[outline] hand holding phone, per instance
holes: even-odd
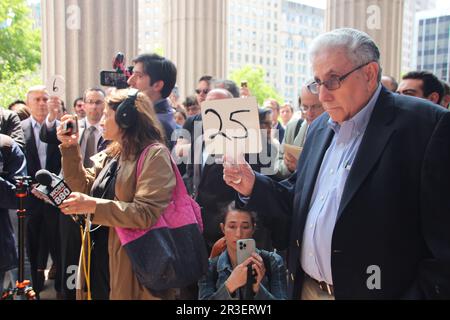
[[[78,133],[78,117],[75,115],[74,115],[72,120],[68,120],[63,123],[63,131],[67,132],[65,134],[70,136]]]
[[[60,142],[62,146],[69,146],[78,144],[78,136],[79,138],[78,127],[77,118],[72,115],[64,115],[61,120],[61,124],[57,127],[57,137]]]
[[[237,263],[238,265],[244,262],[249,258],[251,257],[254,252],[256,252],[256,248],[255,241],[254,239],[241,239],[237,241]]]

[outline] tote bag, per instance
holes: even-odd
[[[173,170],[176,176],[176,184],[169,204],[160,217],[155,225],[147,229],[115,228],[122,245],[130,258],[133,270],[139,282],[148,289],[156,291],[166,290],[170,288],[181,288],[197,282],[200,277],[207,272],[208,265],[207,254],[202,234],[203,227],[199,205],[188,195],[182,179],[174,160],[170,157]],[[142,171],[144,161],[153,144],[147,147],[142,153],[138,161],[136,176],[139,177]]]

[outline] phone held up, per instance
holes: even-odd
[[[254,253],[256,249],[255,240],[253,239],[241,239],[237,241],[237,263],[238,265],[242,263],[250,257],[252,256],[252,253]]]
[[[75,116],[73,116],[73,120],[69,120],[63,123],[63,130],[66,131],[66,135],[73,135],[77,133],[78,133],[78,118],[75,114]]]

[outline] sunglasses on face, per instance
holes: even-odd
[[[205,96],[206,95],[208,94],[210,90],[209,89],[205,89],[201,90],[202,89],[197,89],[194,91],[198,94],[202,94],[202,92]]]

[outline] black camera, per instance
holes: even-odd
[[[126,69],[125,64],[124,53],[119,52],[114,59],[113,63],[113,67],[116,71],[101,71],[100,76],[100,81],[102,86],[115,87],[118,89],[124,89],[128,87],[127,81],[132,76],[133,67],[131,66]]]

